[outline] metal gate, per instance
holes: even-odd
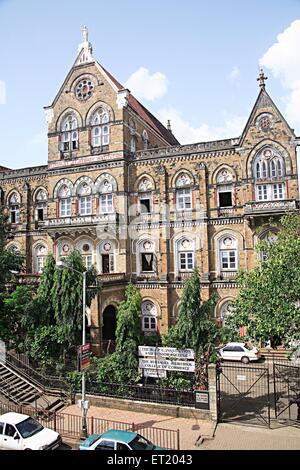
[[[300,367],[283,363],[284,364],[277,363],[273,363],[273,370],[274,394],[274,403],[275,417],[280,421],[288,421],[292,423],[300,423]]]
[[[255,425],[262,425],[270,427],[270,391],[269,368],[240,364],[228,365],[222,363],[217,370],[218,404],[218,420],[224,422],[234,422],[242,424]]]

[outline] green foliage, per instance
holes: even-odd
[[[33,360],[38,362],[39,367],[45,372],[50,366],[52,368],[56,366],[60,360],[63,350],[64,339],[63,332],[57,325],[50,325],[48,326],[41,326],[36,329],[33,337],[31,341],[30,353]]]
[[[141,322],[141,297],[140,292],[137,288],[130,284],[127,288],[126,293],[126,300],[121,303],[118,308],[117,315],[116,342],[116,351],[109,356],[98,360],[97,369],[97,378],[99,383],[103,382],[118,383],[134,383],[139,379],[138,372],[138,347],[141,343],[142,339]]]
[[[197,357],[209,349],[210,345],[214,344],[218,338],[219,334],[219,330],[213,318],[213,314],[216,303],[216,297],[212,296],[209,300],[201,302],[201,288],[199,272],[196,268],[191,276],[186,282],[183,292],[178,320],[175,326],[171,327],[168,333],[164,336],[163,341],[166,346],[181,348],[190,348],[194,350]]]
[[[266,260],[250,271],[240,273],[238,279],[242,286],[237,300],[234,304],[234,314],[228,318],[226,325],[234,334],[240,326],[247,326],[247,339],[265,342],[271,340],[272,347],[298,340],[300,339],[300,310],[296,305],[300,298],[300,216],[289,212],[281,220],[281,228],[276,241],[260,243],[257,247],[258,253],[262,251],[266,254]]]

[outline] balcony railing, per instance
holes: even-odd
[[[99,223],[115,223],[117,220],[117,213],[108,213],[104,214],[95,216],[91,215],[87,216],[80,216],[62,217],[53,219],[49,219],[45,221],[45,226],[49,228],[53,227],[70,225],[68,226],[77,225],[84,225],[93,224],[95,225]]]
[[[290,210],[294,210],[298,207],[295,200],[279,200],[277,201],[261,201],[251,202],[245,205],[245,214],[271,213],[275,213],[277,212],[281,213]]]
[[[237,271],[222,271],[218,276],[220,280],[233,280],[235,279],[237,275]]]
[[[108,273],[106,274],[101,274],[98,276],[101,282],[106,283],[107,283],[118,281],[124,281],[126,276],[125,273]]]

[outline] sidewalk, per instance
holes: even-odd
[[[180,450],[199,450],[199,447],[195,446],[197,439],[201,436],[207,436],[212,437],[214,430],[214,423],[210,421],[206,421],[195,418],[176,418],[163,415],[151,414],[115,409],[91,406],[88,412],[88,417],[101,418],[109,420],[122,421],[130,423],[143,424],[147,423],[147,426],[175,430],[180,429]],[[80,415],[81,411],[77,405],[71,405],[64,409],[63,413],[75,415]]]
[[[204,441],[198,450],[300,450],[300,428],[288,426],[277,427],[276,429],[271,429],[259,427],[252,427],[241,425],[222,423],[217,426],[214,439]]]

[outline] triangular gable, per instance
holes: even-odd
[[[249,128],[252,124],[255,116],[257,112],[260,108],[273,108],[282,121],[284,122],[291,134],[295,137],[294,131],[289,125],[273,101],[270,96],[266,91],[264,87],[262,87],[255,103],[251,112],[248,120],[241,136],[239,144],[242,145]]]

